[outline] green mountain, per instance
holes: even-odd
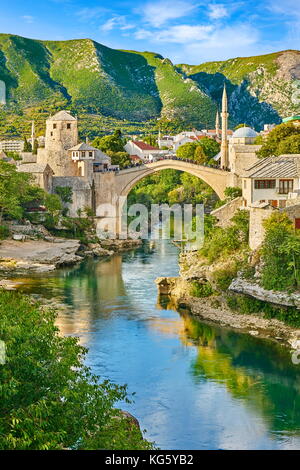
[[[257,57],[232,59],[227,61],[206,63],[198,66],[182,65],[174,66],[171,61],[156,53],[116,50],[109,48],[89,39],[62,41],[40,41],[7,34],[0,34],[0,80],[6,84],[6,104],[0,111],[0,118],[6,122],[5,132],[10,134],[23,132],[22,123],[38,114],[41,118],[56,109],[67,108],[82,115],[90,114],[92,121],[96,115],[111,121],[111,127],[118,121],[142,123],[152,120],[152,126],[158,117],[182,121],[186,126],[213,126],[217,108],[220,104],[223,85],[226,80],[230,99],[229,103],[232,125],[245,122],[259,129],[265,123],[280,122],[282,117],[299,111],[297,102],[294,98],[296,81],[300,76],[300,51],[288,51]]]

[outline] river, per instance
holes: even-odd
[[[41,295],[62,304],[57,322],[63,334],[79,336],[81,344],[88,347],[87,363],[95,373],[118,384],[127,384],[129,393],[135,392],[134,404],[119,404],[138,418],[142,428],[147,430],[146,437],[164,449],[300,449],[300,366],[292,365],[290,352],[281,346],[271,342],[201,322],[192,317],[186,312],[176,312],[170,305],[158,303],[154,278],[161,276],[176,276],[178,272],[178,252],[176,247],[166,241],[162,241],[151,247],[147,246],[103,261],[88,260],[76,267],[57,271],[40,278],[23,279],[21,290],[28,293]]]

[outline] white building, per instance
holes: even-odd
[[[168,150],[161,150],[158,148],[141,141],[137,141],[129,140],[124,147],[124,150],[130,155],[131,159],[136,159],[134,158],[139,157],[142,161],[147,162],[155,161],[163,156],[168,154]]]
[[[282,208],[286,207],[287,199],[295,199],[300,197],[300,154],[289,154],[276,157],[264,158],[260,160],[246,171],[242,181],[243,197],[245,202],[245,206],[250,206],[254,204],[260,204],[267,203],[274,207]]]
[[[13,152],[20,153],[23,151],[24,147],[24,141],[20,140],[2,140],[4,141],[0,141],[0,150],[4,151],[5,152]]]

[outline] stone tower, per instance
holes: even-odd
[[[48,163],[53,170],[55,176],[77,176],[77,165],[72,160],[67,150],[77,145],[78,144],[78,134],[77,119],[72,116],[67,111],[61,111],[56,114],[48,118],[46,122],[45,148],[38,150],[37,163]]]
[[[227,135],[228,127],[228,116],[229,118],[228,109],[228,104],[226,88],[225,82],[224,84],[223,94],[222,101],[222,111],[221,115],[222,119],[222,133],[221,154],[221,168],[225,168],[224,169],[228,168],[229,163],[228,150],[228,139]]]

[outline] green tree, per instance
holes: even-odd
[[[292,289],[300,286],[300,278],[299,274],[300,262],[300,237],[295,231],[292,222],[285,213],[275,212],[264,222],[265,232],[265,236],[261,251],[262,253],[262,273],[261,282],[263,287],[267,289],[278,290],[283,290]]]
[[[119,165],[121,169],[127,166],[131,165],[131,163],[132,163],[128,153],[123,151],[121,152],[114,152],[109,150],[105,153],[111,158],[111,164],[114,165]]]
[[[113,134],[114,135],[108,135],[103,137],[99,137],[95,138],[92,144],[95,147],[103,151],[103,152],[107,152],[110,151],[115,153],[118,152],[124,152],[124,147],[125,143],[123,139],[117,135]]]
[[[192,158],[200,164],[208,163],[207,162],[208,160],[203,148],[201,145],[197,145],[194,152],[194,157]]]
[[[176,156],[181,159],[187,159],[192,160],[194,159],[195,151],[197,147],[197,144],[194,142],[187,142],[187,143],[182,145],[178,148],[176,152]]]
[[[300,132],[299,134],[291,135],[287,137],[280,142],[279,141],[278,149],[278,153],[279,155],[286,154],[299,154],[300,152]]]
[[[35,155],[37,155],[38,148],[39,146],[38,147],[38,142],[36,138],[34,141],[33,150],[32,148],[32,153]]]
[[[268,135],[266,139],[265,139],[261,148],[257,153],[258,157],[263,158],[271,156],[277,156],[283,153],[293,153],[294,149],[298,149],[298,138],[300,135],[300,127],[295,126],[293,123],[283,123],[283,124],[276,126]]]
[[[71,187],[67,186],[57,186],[55,189],[55,193],[59,196],[62,202],[67,204],[68,203],[72,203],[73,199],[72,200],[73,195],[73,191]]]
[[[127,420],[115,406],[120,400],[129,401],[125,386],[118,386],[93,375],[84,362],[87,350],[79,345],[78,338],[62,336],[55,325],[56,313],[39,305],[22,294],[0,291],[0,327],[1,339],[6,344],[6,363],[0,366],[0,449],[5,450],[105,449],[142,449],[149,450],[154,447],[142,438],[140,431]]]
[[[1,223],[3,216],[12,217],[17,219],[22,217],[27,203],[43,197],[44,193],[41,189],[31,185],[32,178],[30,174],[18,172],[17,173],[15,165],[0,161],[0,223]]]
[[[24,137],[24,146],[23,151],[26,152],[32,152],[32,146],[30,142],[28,142],[26,137]]]
[[[212,158],[220,152],[220,144],[213,139],[208,137],[204,137],[198,141],[198,145],[202,147],[205,154],[208,160]]]

